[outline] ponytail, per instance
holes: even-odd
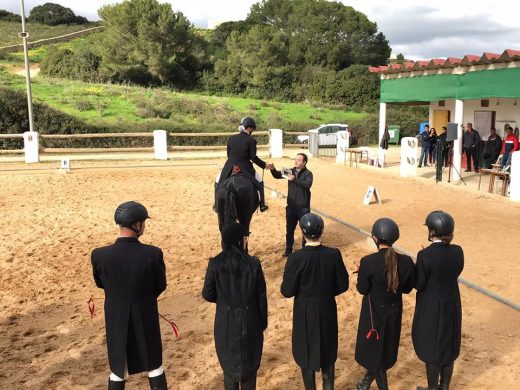
[[[390,245],[385,253],[384,257],[385,261],[385,266],[387,278],[387,291],[390,292],[396,293],[398,286],[399,282],[397,266],[397,254]]]

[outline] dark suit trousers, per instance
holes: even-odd
[[[479,165],[477,159],[477,148],[464,148],[465,154],[466,154],[467,168],[468,170],[472,170],[472,164],[471,162],[473,158],[474,170],[478,169]]]
[[[292,252],[293,247],[294,243],[294,233],[297,225],[301,217],[306,214],[310,212],[310,208],[303,208],[292,206],[287,205],[286,210],[286,250],[288,253]],[[301,246],[304,246],[305,241],[303,241]]]

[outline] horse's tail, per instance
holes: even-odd
[[[224,212],[226,224],[235,222],[238,218],[236,206],[236,202],[238,195],[235,186],[234,177],[232,177],[229,182],[227,186],[226,195],[226,199]]]

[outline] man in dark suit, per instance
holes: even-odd
[[[162,365],[162,349],[157,298],[166,288],[166,279],[165,266],[161,249],[150,245],[142,244],[139,240],[145,229],[145,222],[149,217],[146,208],[140,203],[130,201],[122,204],[116,209],[114,218],[120,229],[119,237],[114,244],[94,249],[91,256],[94,280],[98,287],[105,290],[105,302],[104,306],[108,357],[111,372],[108,386],[108,390],[123,390],[128,374],[148,372],[150,388],[154,390],[167,390],[167,384]]]
[[[292,350],[294,359],[301,369],[305,390],[316,390],[315,377],[315,372],[322,370],[323,390],[334,390],[334,366],[337,359],[338,339],[338,332],[337,309],[335,297],[348,290],[349,278],[340,251],[336,248],[332,248],[321,245],[320,240],[324,226],[322,218],[316,214],[308,213],[300,219],[300,226],[307,242],[305,247],[289,256],[285,267],[281,289],[283,296],[287,298],[294,297],[293,314]]]
[[[465,171],[467,172],[471,172],[471,162],[473,158],[474,170],[477,173],[479,170],[479,158],[480,136],[477,130],[472,127],[472,123],[468,122],[466,129],[463,134],[463,144],[464,152],[466,156],[467,167]]]
[[[306,166],[309,157],[304,153],[298,153],[294,161],[294,167],[284,175],[282,172],[273,168],[271,171],[272,176],[277,179],[287,178],[288,182],[288,191],[286,211],[286,248],[283,257],[286,257],[293,252],[294,238],[294,232],[299,220],[306,214],[310,212],[311,188],[313,181],[313,174]],[[305,240],[303,240],[302,247],[305,245]]]
[[[239,127],[239,133],[230,137],[227,142],[227,160],[221,172],[219,180],[216,189],[224,180],[230,176],[233,170],[238,170],[252,181],[253,184],[260,195],[260,212],[266,211],[269,207],[265,204],[264,183],[255,178],[256,173],[253,166],[254,163],[263,169],[267,168],[272,169],[273,165],[262,160],[257,156],[257,141],[251,135],[256,128],[256,122],[251,117],[246,117],[241,120]],[[234,168],[236,166],[239,168]]]

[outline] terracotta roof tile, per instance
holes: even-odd
[[[472,65],[481,63],[498,62],[507,62],[520,59],[520,50],[507,49],[501,54],[488,52],[484,52],[481,56],[470,54],[466,54],[463,58],[449,57],[445,60],[444,59],[436,58],[430,60],[406,61],[401,64],[392,64],[388,66],[369,67],[369,72],[382,73],[386,73],[390,72],[395,73],[396,71],[421,70],[426,68],[433,69],[450,66],[454,67]]]

